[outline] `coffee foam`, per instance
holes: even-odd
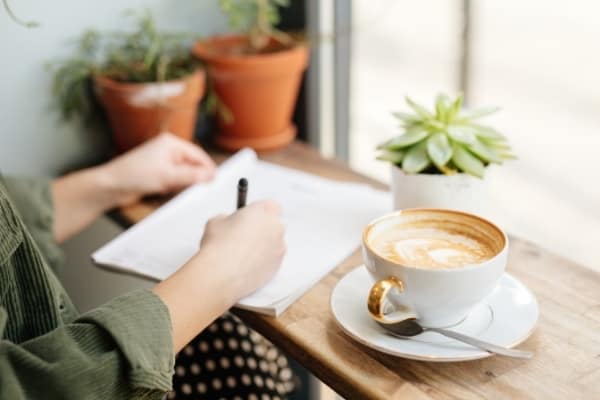
[[[441,212],[431,212],[427,214],[402,215],[376,227],[369,236],[369,243],[372,249],[381,256],[394,262],[407,266],[428,269],[439,269],[458,268],[483,262],[494,257],[504,245],[504,238],[501,233],[486,225],[481,220],[459,214],[449,216]]]

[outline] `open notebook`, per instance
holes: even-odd
[[[376,190],[367,185],[333,181],[259,160],[252,150],[246,149],[237,153],[221,165],[213,182],[195,185],[182,192],[149,216],[93,253],[92,258],[98,264],[159,280],[165,279],[180,267],[197,251],[206,221],[216,214],[233,212],[235,208],[238,178],[245,177],[249,180],[248,202],[265,198],[275,199],[282,205],[286,236],[287,253],[280,269],[269,283],[238,303],[238,307],[277,316],[319,280],[354,251],[360,243],[362,230],[370,220],[387,212],[392,207],[389,193]]]

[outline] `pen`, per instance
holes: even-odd
[[[248,182],[246,178],[241,178],[238,183],[237,190],[237,209],[243,208],[246,204],[247,193],[248,189]]]

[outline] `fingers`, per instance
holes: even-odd
[[[174,190],[186,187],[199,182],[202,182],[211,180],[213,176],[213,171],[203,166],[197,166],[186,164],[180,164],[170,169],[168,182],[169,186],[166,190]]]

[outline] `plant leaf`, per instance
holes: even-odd
[[[417,144],[410,148],[406,154],[402,162],[402,168],[405,172],[410,173],[418,173],[422,171],[430,165],[430,161],[427,152],[426,145],[426,141]]]
[[[403,122],[411,124],[419,121],[419,117],[413,114],[406,113],[404,112],[392,112],[392,115]]]
[[[410,107],[420,116],[425,119],[429,119],[434,118],[434,115],[428,110],[423,106],[415,102],[411,99],[409,97],[405,97],[405,100]]]
[[[463,96],[461,92],[456,98],[452,104],[448,117],[447,122],[449,122],[453,121],[455,117],[459,115],[462,106],[463,100]]]
[[[484,164],[461,145],[456,143],[453,146],[453,150],[452,161],[460,170],[464,172],[480,178],[483,178],[485,170]]]
[[[494,113],[499,111],[500,107],[486,107],[484,108],[479,108],[477,109],[465,110],[459,114],[459,119],[467,121],[480,118]]]
[[[473,144],[476,140],[475,134],[472,129],[466,126],[456,125],[450,125],[446,127],[446,131],[450,137],[452,139],[458,142],[466,144]]]
[[[506,140],[506,137],[495,129],[491,127],[485,125],[473,124],[468,125],[473,128],[476,135],[481,138],[496,140]]]
[[[495,150],[479,140],[475,139],[477,140],[472,144],[466,145],[467,149],[476,156],[482,160],[489,163],[493,163],[500,164],[502,163],[502,159],[498,153]]]
[[[399,151],[394,151],[384,150],[381,154],[377,156],[378,160],[390,162],[390,163],[399,165],[402,161],[404,157],[405,153],[405,152],[401,150]]]
[[[453,153],[452,148],[450,144],[446,135],[442,133],[436,133],[428,138],[427,143],[427,150],[429,157],[438,168],[441,168],[445,166],[451,158]]]
[[[417,130],[409,130],[404,134],[400,136],[394,138],[378,146],[378,149],[397,150],[410,146],[426,138],[429,134],[427,131],[421,129]]]
[[[452,106],[452,102],[448,96],[444,94],[439,94],[436,98],[435,106],[436,108],[436,119],[440,121],[447,122]]]

